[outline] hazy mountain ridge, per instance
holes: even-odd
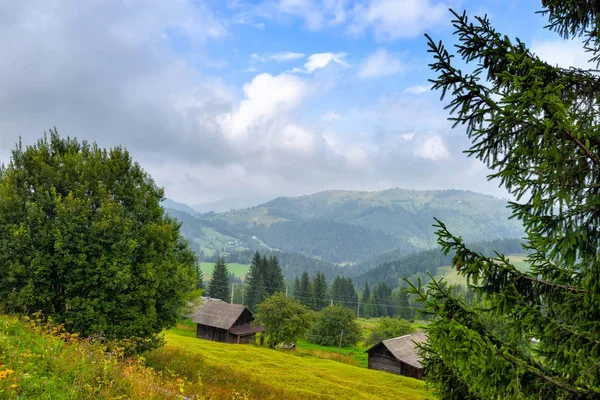
[[[298,197],[280,197],[254,207],[217,214],[213,213],[195,216],[189,223],[195,223],[227,236],[227,241],[218,249],[228,251],[233,237],[240,241],[234,248],[267,248],[299,253],[327,261],[339,263],[356,262],[374,257],[387,251],[394,251],[399,255],[434,247],[436,243],[435,230],[432,226],[435,217],[443,221],[451,231],[471,242],[520,237],[524,234],[519,221],[508,220],[510,213],[505,201],[490,196],[459,190],[422,191],[398,189],[377,192],[329,191]],[[201,248],[204,242],[196,236],[195,240]]]

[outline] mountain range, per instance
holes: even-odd
[[[510,213],[506,201],[490,196],[462,190],[446,190],[424,191],[396,189],[374,192],[344,191],[327,191],[300,197],[280,197],[256,206],[217,213],[198,214],[195,209],[184,204],[165,201],[164,205],[167,211],[183,222],[182,230],[199,253],[210,256],[218,251],[228,253],[250,249],[274,250],[289,253],[294,253],[341,265],[355,264],[385,253],[393,252],[399,256],[421,250],[433,248],[436,243],[435,230],[432,226],[435,217],[443,221],[452,232],[463,237],[468,242],[478,242],[506,238],[517,238],[523,236],[523,228],[517,220],[509,220]]]

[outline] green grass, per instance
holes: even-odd
[[[196,379],[200,374],[207,396],[212,399],[226,398],[232,389],[247,391],[251,399],[429,399],[434,398],[431,392],[427,391],[422,381],[377,371],[366,369],[332,360],[316,357],[301,351],[291,351],[275,350],[249,345],[233,345],[208,341],[195,338],[193,328],[181,325],[179,327],[166,332],[166,344],[164,348],[153,351],[147,355],[148,364],[186,376],[189,380]]]
[[[114,346],[109,354],[103,345],[79,339],[76,335],[71,335],[65,332],[58,326],[45,326],[30,320],[20,321],[15,317],[0,315],[0,399],[40,399],[44,400],[105,399],[156,399],[173,398],[176,393],[182,393],[189,397],[202,394],[202,386],[179,378],[174,373],[165,374],[145,366],[141,358],[124,358],[118,347]]]
[[[464,276],[460,276],[454,267],[450,266],[443,266],[438,268],[436,274],[435,278],[437,279],[444,278],[447,283],[454,286],[461,285],[466,286],[467,282],[466,278]],[[528,256],[524,254],[510,254],[506,256],[511,263],[518,269],[521,271],[529,271],[529,264],[524,259]]]
[[[227,265],[229,272],[235,274],[236,277],[242,277],[246,275],[250,267],[250,264],[228,263]],[[208,279],[212,274],[214,267],[214,263],[201,262],[200,265],[202,270],[204,274],[204,277]]]
[[[345,363],[354,364],[363,368],[368,368],[368,357],[365,351],[369,348],[367,347],[359,345],[351,347],[345,347],[341,348],[340,354],[355,362],[347,362]],[[333,353],[337,355],[338,353],[338,347],[334,346],[325,346],[319,345],[302,340],[298,340],[296,343],[298,349]],[[341,359],[336,359],[339,361],[345,362]]]

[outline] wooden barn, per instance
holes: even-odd
[[[368,368],[406,376],[418,379],[423,379],[423,370],[415,343],[425,342],[428,339],[423,331],[419,331],[405,336],[385,340],[375,345],[367,350],[368,356]]]
[[[194,313],[193,320],[197,325],[197,337],[204,339],[228,343],[251,343],[255,340],[257,332],[264,332],[264,327],[251,327],[251,322],[255,319],[252,313],[245,305],[230,304],[218,299],[207,299]]]

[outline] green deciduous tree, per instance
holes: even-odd
[[[467,153],[485,162],[516,200],[510,204],[514,216],[524,223],[530,271],[523,272],[503,256],[489,257],[468,248],[460,238],[451,234],[443,223],[438,223],[438,240],[444,251],[454,255],[453,263],[459,274],[468,278],[476,295],[481,296],[484,307],[473,306],[458,296],[443,282],[431,280],[424,295],[416,286],[412,292],[424,302],[427,313],[436,316],[427,330],[429,341],[421,350],[427,378],[443,399],[473,398],[558,399],[597,399],[600,392],[599,342],[600,322],[600,260],[598,251],[600,242],[600,137],[598,108],[600,80],[596,71],[557,68],[539,59],[523,43],[496,32],[485,17],[469,21],[466,15],[455,14],[454,26],[460,42],[457,48],[458,56],[469,65],[475,64],[472,72],[466,72],[462,62],[459,69],[442,43],[428,42],[435,60],[431,66],[439,74],[432,86],[450,97],[449,107],[455,123],[464,125],[473,145]],[[583,37],[591,56],[597,61],[600,50],[600,7],[597,2],[573,0],[544,0],[545,12],[549,17],[549,27],[566,38]],[[501,321],[502,335],[490,327],[488,320]]]
[[[230,302],[231,298],[230,280],[228,268],[224,258],[223,257],[219,257],[216,262],[214,268],[212,276],[209,285],[208,290],[208,294],[210,297],[220,299],[226,302]]]
[[[387,339],[403,336],[412,333],[413,330],[410,322],[404,319],[400,319],[387,317],[381,317],[377,326],[371,333],[367,339],[366,344],[373,345]]]
[[[313,327],[309,335],[308,340],[313,343],[329,346],[338,346],[340,342],[340,336],[342,339],[342,346],[347,347],[355,345],[361,339],[362,333],[360,328],[356,321],[356,317],[353,311],[349,308],[338,305],[333,305],[325,308],[317,313]]]
[[[282,343],[289,344],[294,343],[299,338],[305,336],[310,329],[312,320],[310,311],[304,306],[294,299],[289,299],[282,293],[276,293],[258,305],[255,323],[261,325],[265,328],[266,340],[266,344],[272,348],[277,346]]]
[[[0,300],[6,311],[26,314],[39,311],[64,325],[66,329],[85,335],[101,333],[110,338],[152,338],[165,328],[174,325],[186,301],[186,296],[196,284],[195,256],[179,233],[180,223],[166,215],[160,203],[164,198],[163,192],[123,148],[101,149],[95,144],[60,137],[56,130],[52,130],[33,146],[23,147],[19,142],[9,163],[0,167]]]

